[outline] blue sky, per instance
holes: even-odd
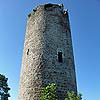
[[[23,51],[25,32],[26,30],[27,16],[35,7],[37,5],[47,3],[62,3],[65,5],[65,9],[69,9],[70,25],[71,25],[72,37],[74,53],[76,69],[77,83],[79,93],[80,91],[83,95],[83,99],[90,100],[98,100],[100,97],[100,0],[0,0],[0,73],[5,75],[9,79],[8,83],[11,88],[10,92],[11,96],[8,100],[18,100],[18,93],[19,81],[21,64]]]

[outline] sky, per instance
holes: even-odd
[[[99,100],[100,98],[100,0],[0,0],[0,73],[5,75],[8,79],[8,84],[11,89],[10,92],[11,98],[10,96],[9,100],[18,100],[18,89],[19,85],[20,73],[22,59],[24,42],[25,34],[26,30],[27,16],[37,5],[42,4],[49,3],[53,3],[64,4],[65,8],[69,10],[70,24],[72,34],[72,38],[74,54],[76,73],[78,91],[83,94],[83,100]]]

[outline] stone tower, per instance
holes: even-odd
[[[63,5],[53,4],[46,4],[44,5],[40,5],[36,7],[37,8],[33,10],[33,12],[28,15],[28,19],[24,47],[22,63],[22,67],[21,71],[20,80],[19,95],[18,100],[40,100],[40,95],[41,87],[46,86],[50,83],[55,83],[57,86],[57,90],[58,100],[64,100],[65,95],[66,97],[66,92],[70,90],[75,91],[73,92],[77,93],[76,79],[74,62],[73,51],[72,45],[71,34],[69,23],[68,12],[66,11],[64,11]]]

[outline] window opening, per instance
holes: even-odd
[[[29,55],[29,48],[27,51],[27,55]]]
[[[47,4],[46,3],[45,8],[49,8],[54,6],[51,4]]]
[[[58,52],[58,62],[62,63],[62,52],[60,52],[62,51]]]
[[[52,10],[53,6],[52,4],[46,4],[44,7],[44,9],[48,11],[52,11],[53,9]]]

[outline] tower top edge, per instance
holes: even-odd
[[[63,10],[64,9],[64,5],[62,4],[58,4],[46,3],[47,4],[42,4],[37,6],[36,8],[35,6],[35,9],[42,8],[59,8]]]
[[[57,4],[49,3],[45,3],[47,4],[43,4],[36,6],[38,7],[42,7],[40,6],[44,7],[42,6],[46,7],[44,6],[56,7],[64,7],[64,5],[62,4]]]
[[[46,10],[44,11],[49,11],[55,9],[55,8],[62,12],[66,13],[64,14],[68,13],[68,9],[66,10],[64,9],[64,5],[62,4],[58,4],[46,3],[47,4],[42,4],[35,7],[33,10],[28,16],[29,17],[30,17],[32,12],[33,14],[37,11]]]

